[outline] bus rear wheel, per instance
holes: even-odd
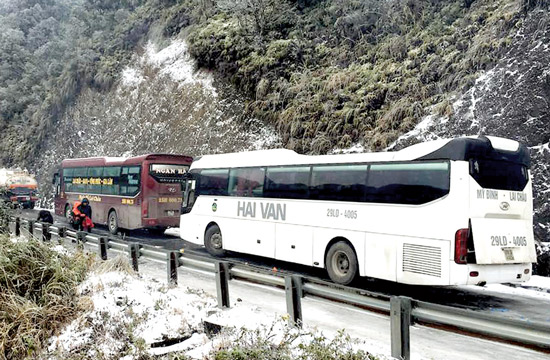
[[[213,226],[208,227],[205,233],[205,237],[204,242],[206,248],[209,253],[214,256],[221,257],[225,255],[225,251],[223,248],[222,236],[220,228],[216,225],[211,225]]]
[[[108,228],[110,233],[114,235],[116,235],[119,229],[118,218],[116,212],[114,210],[110,212],[108,216]]]
[[[328,274],[332,281],[339,284],[346,285],[350,284],[354,280],[357,275],[358,269],[358,265],[357,258],[354,251],[350,245],[342,240],[332,245],[327,253],[326,260],[326,266]]]

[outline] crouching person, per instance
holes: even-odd
[[[73,210],[74,225],[73,223],[74,228],[80,231],[85,231],[90,232],[94,225],[92,221],[92,209],[87,198],[83,198],[81,202],[77,201],[74,205]]]

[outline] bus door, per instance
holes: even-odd
[[[532,187],[527,167],[522,164],[483,159],[472,159],[470,163],[470,218],[469,239],[464,241],[470,241],[467,257],[467,263],[486,264],[507,264],[536,262],[536,256],[534,238],[532,226]]]
[[[187,173],[185,177],[185,183],[181,184],[183,196],[181,210],[181,214],[185,214],[190,212],[193,206],[195,201],[196,181],[195,177],[191,173]]]
[[[61,182],[60,171],[59,171],[54,174],[52,181],[52,183],[54,190],[54,198],[55,214],[63,214],[64,212],[64,208],[66,201],[65,197],[63,195],[62,186]]]

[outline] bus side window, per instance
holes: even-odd
[[[264,196],[274,198],[304,199],[308,197],[309,189],[310,166],[294,166],[292,167],[268,167],[266,173],[266,181],[264,189]]]
[[[263,196],[263,189],[265,174],[265,168],[242,168],[240,169],[231,169],[229,179],[229,195],[233,196],[254,197],[259,197]]]
[[[63,179],[62,183],[64,184],[64,191],[67,192],[72,192],[73,190],[73,186],[74,168],[66,168],[62,170]]]
[[[370,168],[368,178],[368,185],[367,202],[403,204],[410,204],[414,205],[423,204],[435,200],[444,196],[449,193],[450,181],[449,166],[448,162],[416,162],[418,163],[394,164],[373,164]]]
[[[120,195],[127,196],[132,196],[136,195],[139,191],[140,179],[140,166],[130,166],[128,167],[122,167],[122,173],[120,177]]]
[[[326,165],[313,167],[311,183],[310,195],[312,199],[359,202],[364,201],[368,165],[340,164],[342,165]]]
[[[203,195],[227,195],[229,173],[229,169],[216,169],[212,170],[202,170],[198,176],[198,181],[196,185],[196,196]]]
[[[103,176],[104,168],[102,167],[91,167],[87,169],[89,170],[87,175],[89,180],[87,190],[88,193],[95,194],[101,194],[101,181]]]
[[[121,166],[110,166],[104,168],[104,173],[103,173],[101,193],[108,195],[120,195],[119,183],[121,170]]]
[[[78,168],[74,168],[74,173],[73,177],[72,190],[74,192],[83,193],[87,191],[87,184],[88,180],[87,175],[87,167],[82,167]]]

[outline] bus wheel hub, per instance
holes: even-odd
[[[213,234],[211,238],[211,242],[212,246],[216,249],[221,249],[222,247],[222,238],[221,234],[217,233],[215,234]]]
[[[349,260],[345,253],[341,252],[339,252],[336,256],[336,267],[342,274],[346,274],[349,270]]]

